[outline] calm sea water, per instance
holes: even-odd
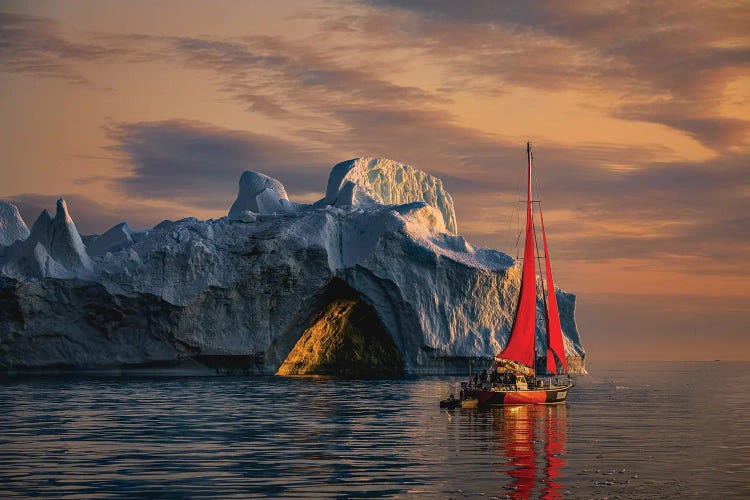
[[[370,497],[389,496],[529,498],[750,498],[750,363],[695,363],[637,364],[607,367],[590,364],[591,375],[578,378],[566,405],[444,411],[436,404],[456,378],[425,378],[378,381],[227,377],[86,377],[6,379],[0,382],[0,498],[39,496],[59,498],[156,497]]]

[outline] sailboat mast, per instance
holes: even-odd
[[[526,202],[527,210],[528,214],[531,214],[531,143],[527,141],[526,146],[526,158],[527,174],[526,183],[527,195]]]
[[[536,290],[535,249],[532,204],[531,175],[531,145],[527,142],[527,180],[526,231],[519,297],[517,302],[515,316],[508,341],[504,350],[496,357],[521,363],[535,372],[535,352],[536,308],[537,294]]]
[[[531,231],[534,241],[534,246],[536,250],[536,255],[534,255],[534,264],[537,264],[536,259],[539,255],[539,247],[537,241],[534,220],[534,216],[532,192],[532,161],[531,142],[527,140],[527,216],[530,222],[528,222],[531,226]],[[534,305],[532,333],[531,332],[532,339],[531,343],[532,351],[532,363],[531,367],[534,373],[536,372],[536,265],[534,268]]]

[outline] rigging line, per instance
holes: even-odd
[[[523,189],[525,177],[522,169],[518,169],[517,178],[516,191],[517,203],[514,204],[515,210],[516,237],[515,248],[516,255],[518,258],[519,252],[521,235],[525,230],[525,225],[522,225],[521,220],[521,207],[519,203],[522,201],[526,190]]]
[[[524,171],[518,168],[516,187],[515,191],[516,197],[515,203],[512,203],[512,209],[505,235],[504,247],[509,253],[512,251],[510,245],[512,242],[513,230],[512,232],[514,221],[517,229],[515,244],[513,248],[515,250],[516,260],[519,260],[519,246],[521,235],[523,231],[520,222],[520,210],[519,205],[522,201],[521,195],[524,178]]]
[[[504,237],[505,237],[504,246],[503,248],[507,249],[509,252],[509,245],[512,240],[512,229],[513,223],[518,217],[518,204],[521,200],[517,192],[516,203],[511,204],[513,205],[510,217],[508,220],[508,222]],[[518,246],[518,242],[520,238],[520,230],[517,236],[515,248],[516,248],[516,257],[518,257],[518,253],[517,250]]]
[[[540,213],[541,213],[542,202],[541,191],[539,188],[539,184],[538,179],[536,173],[536,167],[533,152],[532,150],[530,159],[531,163],[532,186],[536,195],[537,200],[531,202],[538,204]],[[544,285],[545,278],[541,274],[540,270],[540,277]]]
[[[505,247],[510,255],[512,251],[510,245],[513,236],[512,229],[514,221],[517,229],[515,245],[512,247],[515,251],[515,259],[516,261],[520,259],[519,252],[519,246],[521,235],[524,230],[520,222],[521,214],[520,206],[519,205],[522,201],[521,193],[524,182],[524,171],[518,168],[517,176],[517,180],[515,184],[516,188],[514,192],[516,193],[516,198],[515,203],[512,203],[511,217],[508,220],[508,225],[505,236]]]
[[[538,200],[537,201],[539,210],[540,218],[542,215],[542,201],[541,192],[539,188],[538,180],[536,174],[536,170],[533,153],[531,158],[532,172],[532,176],[536,190]],[[543,289],[546,298],[547,295],[546,292],[547,292],[548,284],[546,281],[546,276],[542,277]],[[545,263],[547,259],[547,253],[544,257]],[[546,304],[545,309],[546,311]],[[541,276],[541,270],[540,273]]]

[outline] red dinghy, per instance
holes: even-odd
[[[551,378],[546,382],[536,379],[535,360],[535,335],[537,320],[537,310],[536,239],[531,187],[532,163],[531,143],[527,143],[527,189],[525,243],[520,291],[513,324],[508,342],[503,351],[495,357],[495,366],[490,376],[484,377],[472,386],[464,383],[461,398],[462,406],[475,405],[528,404],[559,403],[564,401],[573,385],[569,380],[565,383],[553,382]],[[542,290],[547,338],[546,355],[546,370],[549,375],[567,374],[567,367],[558,308],[555,293],[542,213],[540,204],[539,211],[544,252],[545,278],[539,280]]]

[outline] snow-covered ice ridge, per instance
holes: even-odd
[[[10,245],[17,240],[22,240],[27,239],[30,233],[17,208],[13,204],[0,200],[0,244],[5,246]]]
[[[7,370],[55,367],[100,368],[181,363],[204,356],[244,356],[253,359],[253,372],[274,373],[333,290],[346,288],[371,305],[402,356],[406,373],[440,373],[453,368],[464,369],[468,357],[487,358],[502,350],[507,340],[520,282],[520,269],[509,256],[494,250],[474,247],[458,234],[453,201],[439,179],[411,167],[385,159],[361,158],[337,164],[330,174],[325,197],[312,205],[290,202],[282,182],[250,170],[241,176],[238,195],[227,216],[219,219],[164,221],[150,230],[135,232],[124,222],[100,235],[80,236],[64,201],[59,199],[54,218],[44,210],[29,232],[14,205],[0,201],[0,368]],[[557,289],[568,360],[582,372],[585,355],[574,320],[575,296]],[[543,344],[541,323],[537,345]]]
[[[457,225],[453,201],[448,192],[444,190],[440,179],[406,165],[386,159],[363,157],[339,163],[334,166],[329,177],[324,203],[334,205],[346,184],[351,183],[369,191],[368,195],[378,202],[388,205],[397,205],[417,201],[422,201],[435,208],[441,213],[447,233],[457,234]]]

